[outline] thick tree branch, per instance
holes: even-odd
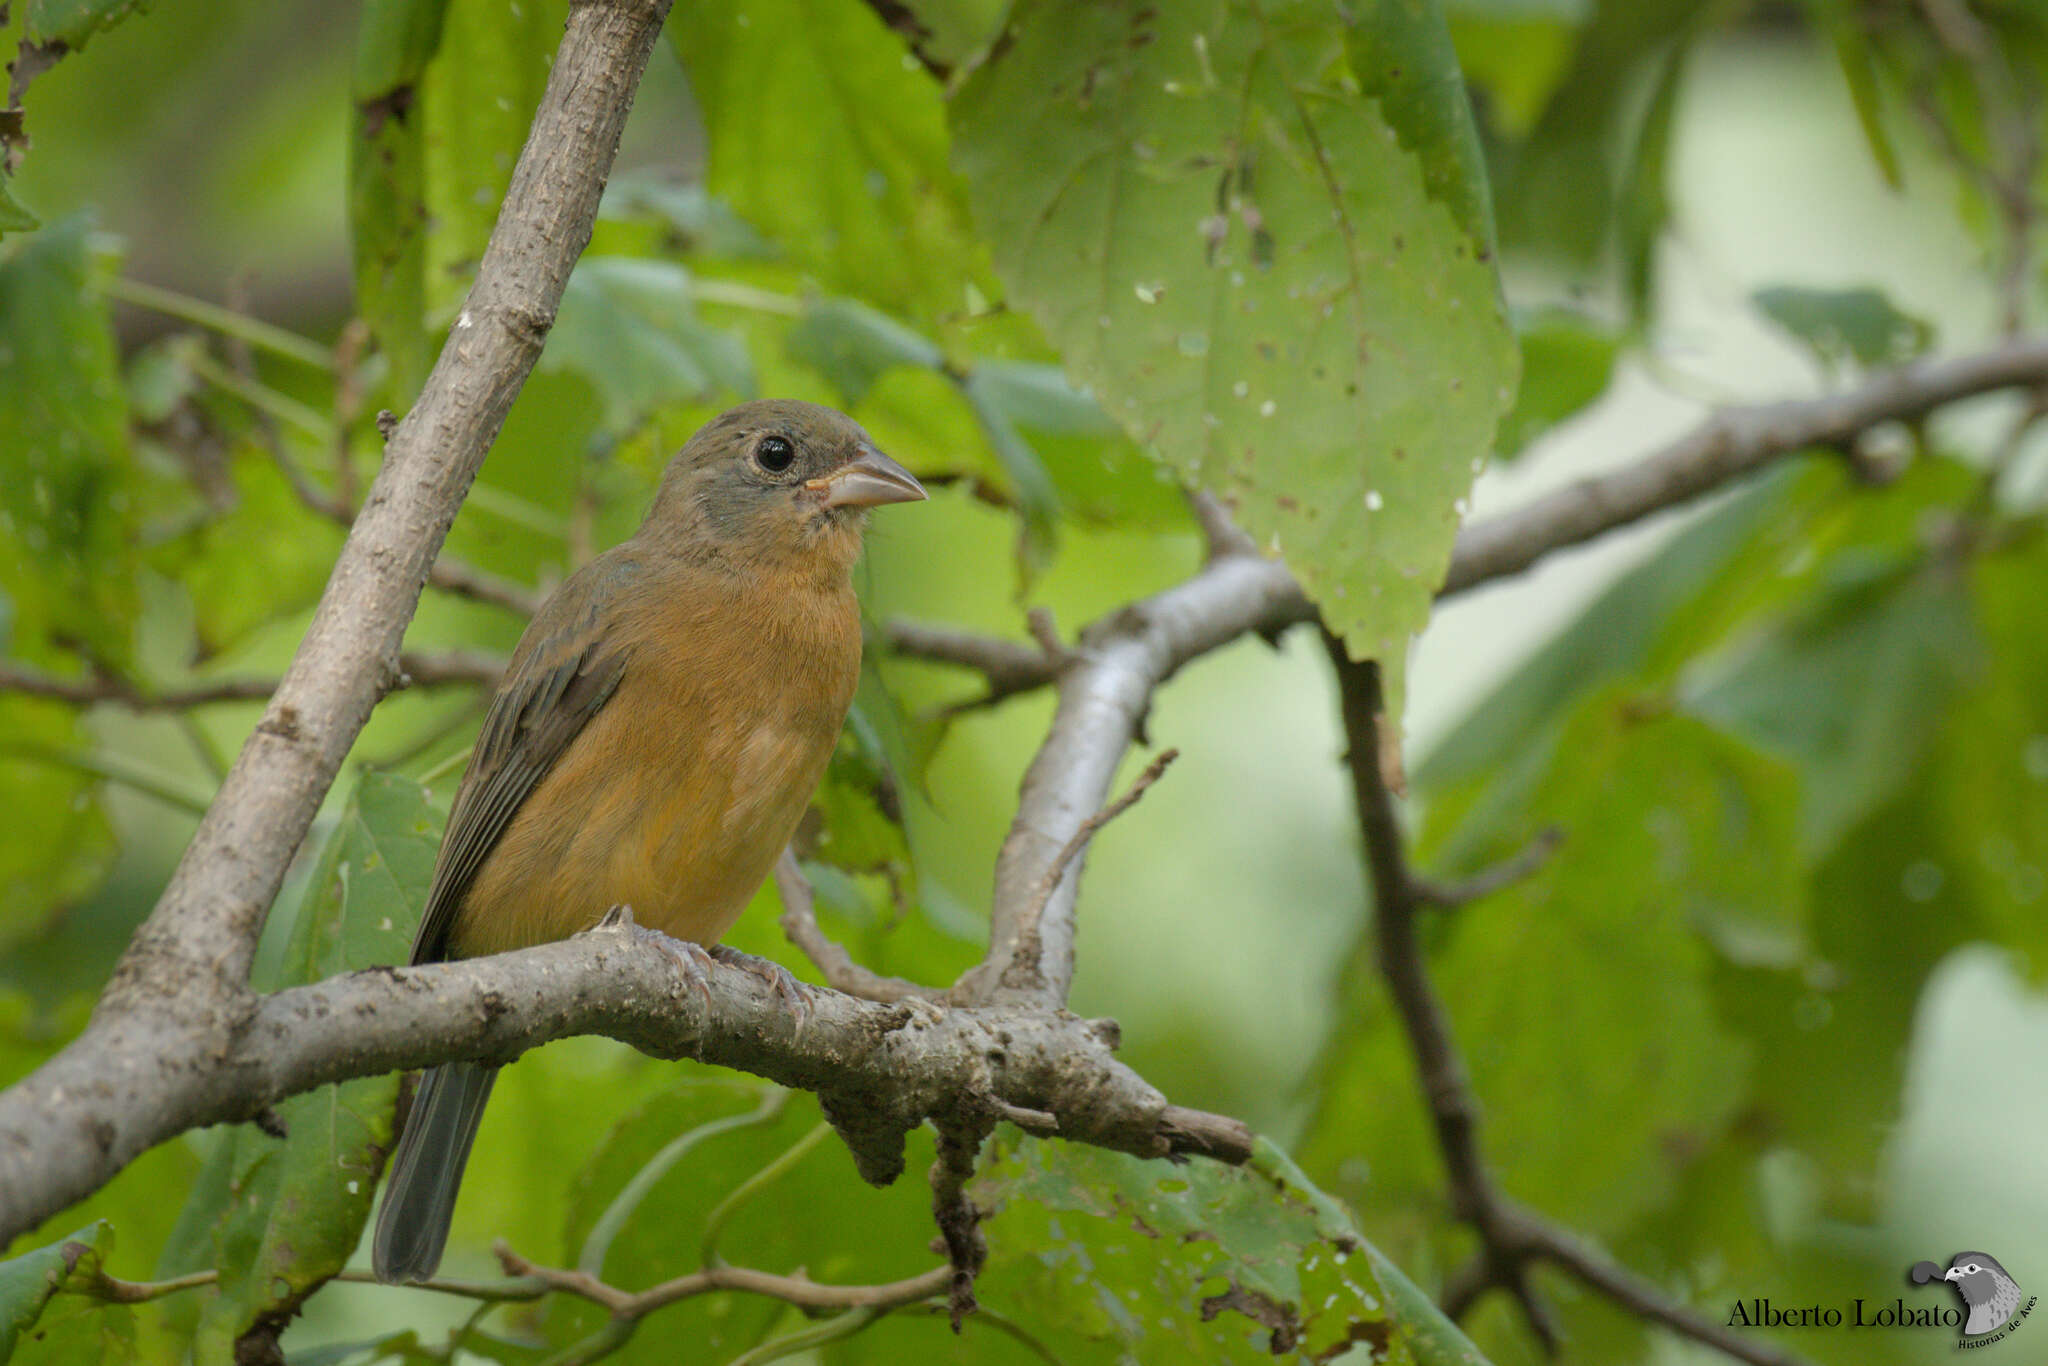
[[[1558,1336],[1549,1309],[1536,1294],[1529,1273],[1534,1261],[1551,1261],[1626,1309],[1755,1366],[1795,1366],[1799,1359],[1763,1341],[1745,1338],[1675,1302],[1653,1283],[1595,1254],[1570,1232],[1509,1200],[1495,1183],[1480,1151],[1478,1103],[1444,1008],[1431,981],[1415,923],[1421,912],[1490,893],[1535,870],[1556,844],[1555,836],[1543,837],[1507,863],[1456,888],[1419,879],[1409,863],[1396,801],[1382,774],[1381,738],[1386,726],[1377,664],[1351,661],[1340,640],[1323,637],[1338,680],[1347,754],[1372,893],[1375,956],[1408,1042],[1445,1166],[1453,1213],[1476,1231],[1482,1247],[1473,1264],[1445,1287],[1444,1310],[1458,1318],[1488,1289],[1503,1289],[1515,1297],[1545,1350],[1555,1351]]]
[[[571,270],[585,245],[634,91],[668,9],[668,0],[588,0],[572,7],[562,45],[471,292],[413,410],[390,430],[385,460],[348,536],[307,635],[159,901],[123,957],[88,1029],[37,1074],[0,1096],[0,1187],[11,1210],[27,1187],[44,1213],[81,1198],[129,1157],[174,1131],[160,1128],[165,1105],[56,1104],[77,1094],[147,1096],[150,1072],[182,1081],[188,1106],[218,1083],[214,1060],[231,1056],[264,1009],[246,989],[249,966],[265,915],[336,771],[400,663],[401,639],[456,510],[536,358]]]
[[[772,983],[746,968],[666,953],[645,933],[594,932],[521,952],[455,963],[364,971],[250,1000],[237,1028],[224,1034],[185,1030],[146,1035],[100,1033],[101,1051],[67,1050],[9,1092],[0,1156],[0,1244],[64,1208],[149,1146],[193,1127],[249,1120],[280,1099],[334,1081],[464,1058],[503,1061],[551,1039],[579,1033],[606,1034],[660,1058],[696,1058],[817,1093],[868,1181],[887,1182],[903,1168],[905,1134],[924,1121],[985,1124],[992,1102],[1055,1119],[1062,1137],[1147,1157],[1197,1153],[1240,1163],[1250,1155],[1251,1133],[1234,1120],[1179,1109],[1113,1057],[1114,1025],[1028,1007],[936,1009],[917,1003],[880,1004],[817,988],[799,1016]]]

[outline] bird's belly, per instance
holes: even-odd
[[[588,927],[613,905],[630,905],[637,922],[676,937],[710,945],[728,931],[767,876],[792,834],[826,765],[834,738],[830,733],[758,719],[753,725],[703,727],[706,733],[730,737],[725,744],[704,744],[696,728],[657,736],[618,723],[634,710],[614,707],[599,716],[564,761],[538,785],[479,874],[459,919],[454,947],[462,957],[497,952],[566,937]]]
[[[649,792],[635,829],[618,840],[611,853],[611,901],[631,905],[639,922],[675,937],[710,944],[724,935],[765,880],[799,822],[830,751],[815,740],[774,725],[757,726],[735,756],[716,765],[707,782],[672,783],[663,791]]]

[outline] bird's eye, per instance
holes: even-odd
[[[795,452],[791,441],[779,436],[769,436],[762,439],[755,448],[754,457],[757,464],[767,472],[778,473],[787,470],[794,460]]]

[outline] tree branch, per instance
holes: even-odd
[[[817,1093],[865,1179],[882,1184],[901,1172],[905,1134],[923,1122],[986,1123],[991,1102],[1055,1119],[1062,1137],[1152,1158],[1192,1152],[1240,1163],[1250,1155],[1251,1134],[1236,1120],[1179,1109],[1114,1057],[1115,1026],[1029,1007],[1004,1006],[937,1011],[908,1002],[885,1005],[814,987],[809,1011],[799,1018],[773,984],[745,968],[669,955],[645,933],[595,932],[515,953],[445,964],[371,969],[249,1000],[237,1030],[97,1033],[102,1048],[89,1054],[73,1047],[9,1091],[0,1139],[0,1241],[11,1239],[94,1189],[145,1148],[192,1127],[249,1120],[280,1099],[331,1082],[464,1058],[503,1061],[556,1037],[602,1033],[659,1058],[695,1058]]]
[[[1535,870],[1557,842],[1542,836],[1520,855],[1458,887],[1422,881],[1412,870],[1393,794],[1382,773],[1380,740],[1386,726],[1378,665],[1351,660],[1341,641],[1325,633],[1324,640],[1338,680],[1347,756],[1371,887],[1375,953],[1413,1057],[1445,1167],[1453,1213],[1477,1233],[1482,1247],[1473,1264],[1447,1285],[1442,1305],[1456,1319],[1490,1288],[1513,1294],[1546,1351],[1557,1350],[1555,1321],[1529,1279],[1534,1261],[1552,1261],[1626,1309],[1755,1366],[1795,1366],[1799,1359],[1764,1342],[1744,1338],[1674,1301],[1654,1284],[1596,1255],[1568,1231],[1509,1200],[1495,1183],[1479,1148],[1479,1106],[1441,1001],[1435,992],[1414,924],[1420,911],[1490,893]]]
[[[63,678],[0,659],[0,693],[14,693],[84,706],[110,704],[138,713],[187,710],[212,704],[268,700],[279,688],[282,680],[271,678],[226,679],[185,687],[160,690],[146,689],[126,677],[105,673],[78,679]],[[432,687],[456,684],[493,685],[503,671],[504,659],[478,652],[449,651],[445,652],[406,652],[400,655],[398,675],[390,682],[387,692],[408,687]]]
[[[824,934],[816,919],[813,891],[790,850],[785,850],[775,867],[774,878],[784,909],[778,921],[787,938],[817,966],[830,986],[839,991],[871,1001],[890,1003],[910,998],[936,999],[942,992],[899,977],[876,973],[855,962],[847,950]]]

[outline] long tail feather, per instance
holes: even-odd
[[[498,1068],[460,1062],[437,1067],[423,1075],[404,1133],[395,1155],[373,1242],[373,1270],[379,1282],[408,1283],[431,1279],[443,1254],[462,1173]]]

